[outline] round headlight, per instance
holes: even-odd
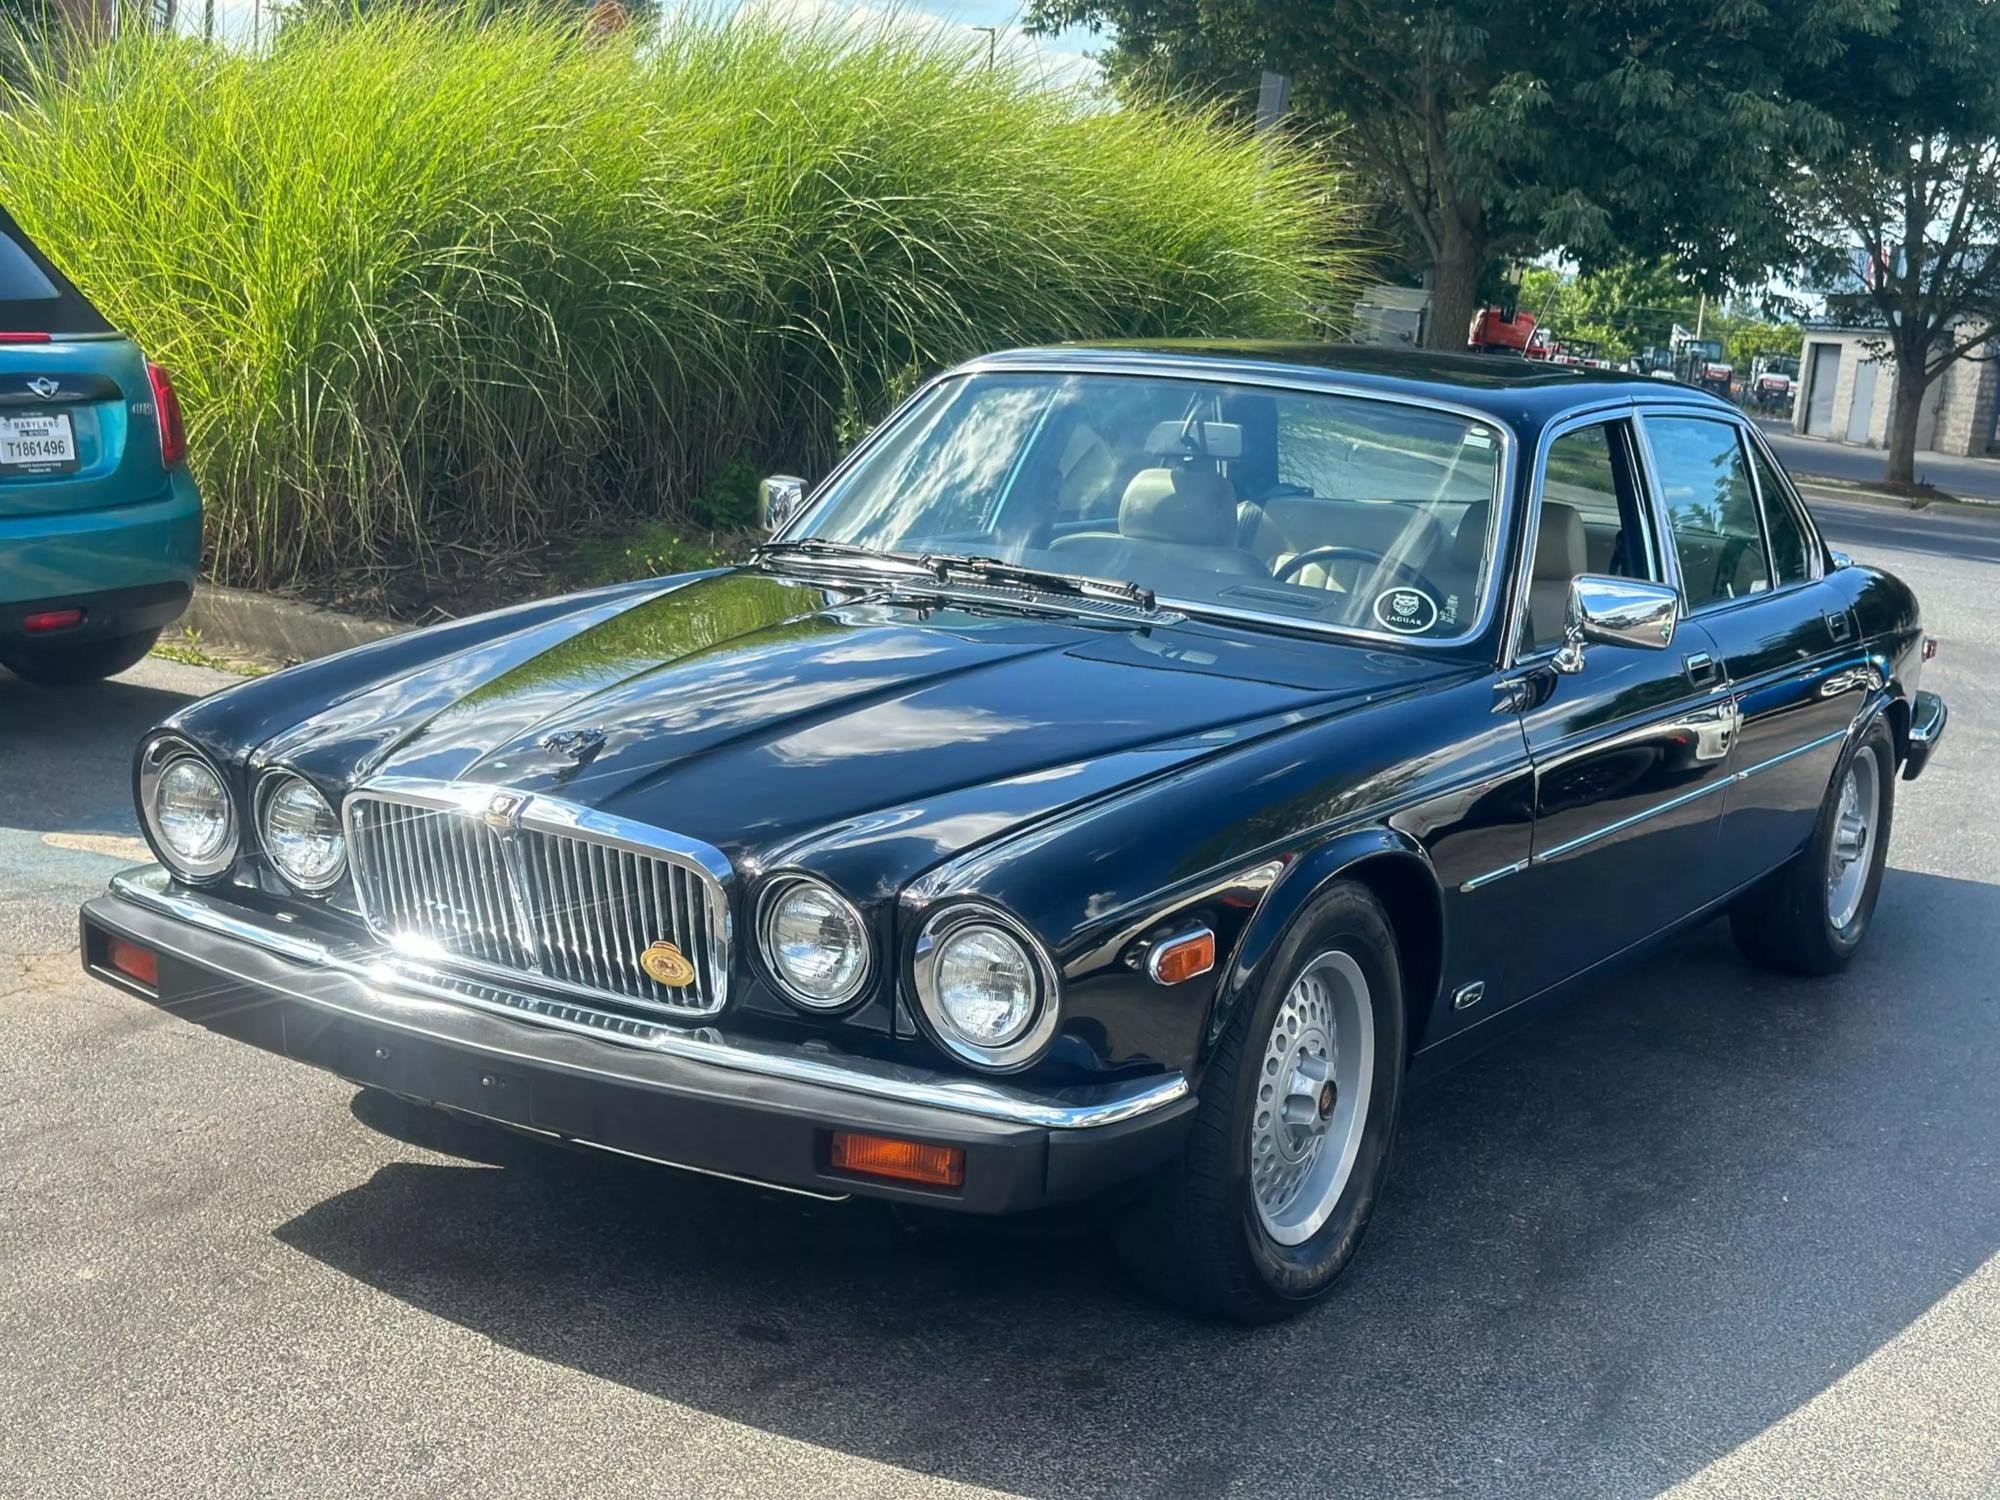
[[[1058,1019],[1053,968],[1038,945],[1011,921],[980,909],[963,907],[934,916],[920,933],[914,965],[918,996],[941,1041],[959,1056],[985,1067],[1010,1068],[1032,1061],[1053,1034]]]
[[[292,773],[280,773],[265,784],[261,798],[260,833],[264,851],[283,877],[293,885],[308,892],[322,891],[336,882],[344,871],[346,857],[344,833],[332,807],[314,786]]]
[[[161,853],[176,874],[189,879],[209,879],[227,869],[235,857],[237,840],[233,805],[219,773],[195,751],[168,741],[149,748],[141,763],[141,809]]]
[[[813,1009],[832,1009],[846,1004],[858,994],[866,980],[869,967],[868,939],[862,919],[855,907],[830,887],[814,880],[792,879],[774,888],[765,898],[760,934],[764,958],[793,1001]]]

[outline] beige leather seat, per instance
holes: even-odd
[[[1265,570],[1255,557],[1236,546],[1236,499],[1228,478],[1210,469],[1179,466],[1144,469],[1131,479],[1120,502],[1117,533],[1081,532],[1055,538],[1049,550],[1060,555],[1063,568],[1090,575],[1146,581],[1146,573],[1158,567],[1265,577]]]
[[[1529,588],[1527,634],[1530,648],[1560,644],[1565,626],[1570,582],[1575,577],[1590,571],[1587,531],[1577,508],[1560,502],[1543,501]],[[1454,537],[1452,552],[1454,568],[1474,580],[1486,550],[1490,505],[1477,501],[1465,510]]]
[[[1285,496],[1243,506],[1240,517],[1249,550],[1266,560],[1267,570],[1276,577],[1293,556],[1325,546],[1356,547],[1423,571],[1443,542],[1443,530],[1430,512],[1399,502],[1378,502]],[[1342,591],[1372,570],[1372,564],[1362,558],[1351,557],[1303,566],[1288,582]]]

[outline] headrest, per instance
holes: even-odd
[[[1122,497],[1118,521],[1119,533],[1126,538],[1217,546],[1235,545],[1237,521],[1234,490],[1227,478],[1211,470],[1178,467],[1143,469],[1134,476]]]
[[[1556,502],[1543,501],[1532,576],[1536,581],[1566,581],[1589,571],[1587,535],[1579,513],[1573,506]]]
[[[1491,509],[1490,502],[1482,500],[1471,503],[1464,512],[1454,535],[1453,560],[1460,568],[1469,571],[1476,571],[1485,556]]]
[[[1546,500],[1542,504],[1532,578],[1545,580],[1554,579],[1565,581],[1589,570],[1587,535],[1579,512],[1570,505]],[[1458,565],[1469,570],[1477,568],[1485,554],[1491,502],[1479,501],[1467,506],[1454,537],[1453,554]]]

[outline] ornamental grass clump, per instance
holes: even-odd
[[[818,473],[855,426],[919,373],[990,347],[1082,337],[1297,334],[1352,281],[1355,258],[1325,167],[1307,148],[1258,140],[1211,109],[1104,106],[941,36],[892,23],[860,28],[676,13],[657,36],[590,39],[561,16],[514,15],[477,26],[393,9],[350,21],[292,23],[262,52],[133,35],[55,65],[31,65],[0,120],[0,202],[179,383],[208,510],[210,570],[227,582],[286,586],[338,569],[425,560],[446,546],[504,552],[623,518],[673,516],[722,465],[779,462]]]

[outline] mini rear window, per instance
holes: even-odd
[[[0,332],[68,336],[105,334],[114,330],[59,268],[52,263],[4,210],[0,210]]]
[[[0,301],[53,301],[60,295],[54,284],[35,264],[24,249],[12,237],[0,236]]]

